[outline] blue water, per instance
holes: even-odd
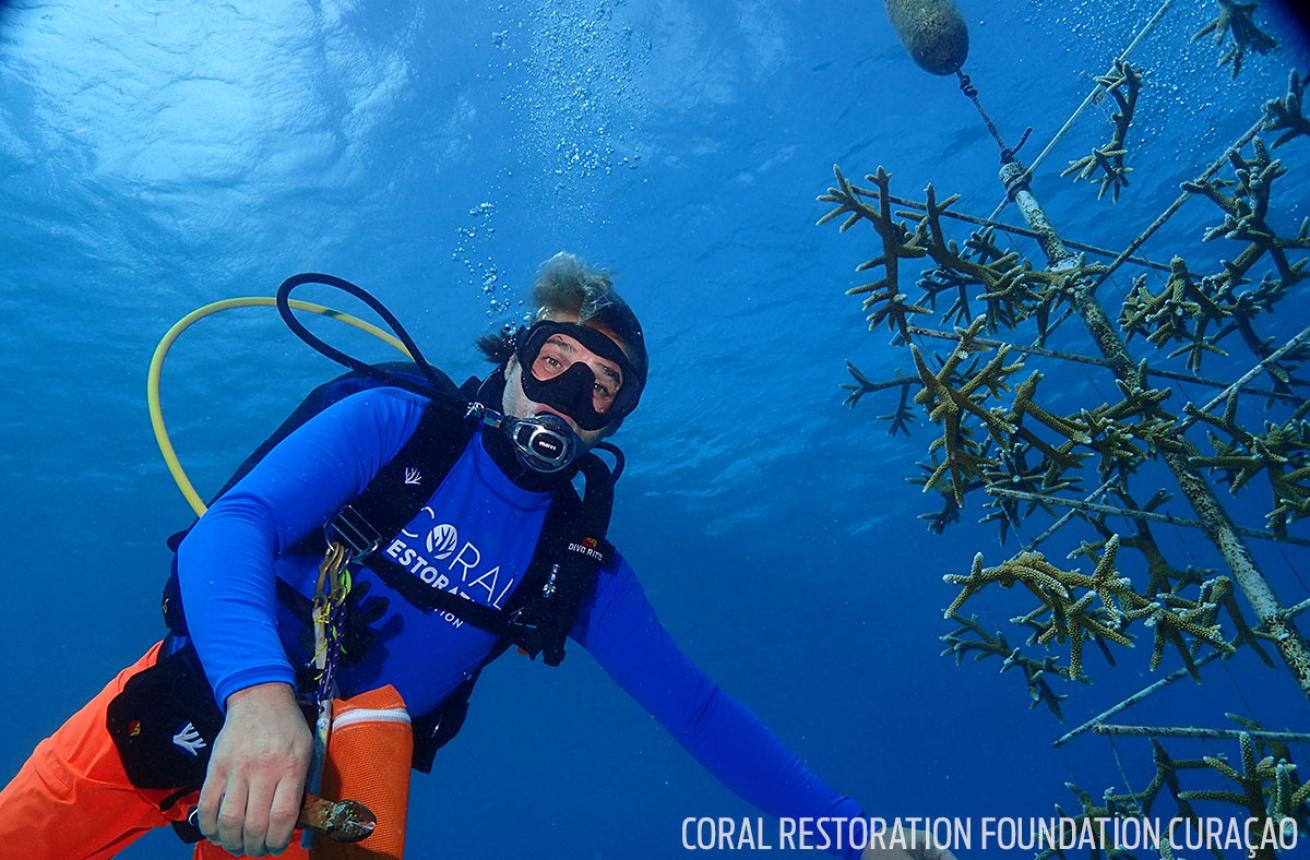
[[[1093,687],[1063,683],[1065,723],[1028,706],[1020,676],[940,656],[946,572],[965,572],[976,549],[994,564],[1017,550],[974,522],[980,498],[941,539],[916,518],[940,505],[908,483],[935,432],[921,415],[910,440],[886,434],[892,391],[842,407],[846,358],[877,379],[911,370],[907,355],[863,323],[853,266],[879,252],[871,231],[814,227],[835,161],[854,179],[885,165],[900,196],[961,193],[957,209],[986,216],[1001,199],[995,146],[953,80],[925,75],[907,58],[877,2],[449,2],[22,2],[0,5],[0,264],[4,566],[8,585],[0,616],[9,687],[0,711],[0,780],[14,773],[32,746],[160,635],[157,600],[169,557],[162,538],[190,518],[154,447],[144,401],[146,367],[157,338],[194,306],[235,295],[270,294],[282,278],[301,270],[331,271],[376,291],[453,377],[481,371],[471,339],[518,316],[537,264],[562,248],[608,267],[646,325],[654,369],[642,407],[616,439],[630,455],[611,536],[632,562],[671,633],[716,680],[749,705],[827,781],[881,816],[1037,816],[1077,806],[1066,780],[1099,794],[1125,785],[1104,739],[1087,737],[1056,751],[1051,739],[1148,682],[1149,636],[1111,668],[1088,646]],[[560,672],[508,658],[482,681],[465,732],[414,785],[411,857],[661,858],[678,856],[684,816],[753,816],[576,649]],[[1275,54],[1249,56],[1235,84],[1211,42],[1188,39],[1215,14],[1215,3],[1178,0],[1132,56],[1147,77],[1130,137],[1132,182],[1117,206],[1057,173],[1107,137],[1109,106],[1092,105],[1039,170],[1033,187],[1065,235],[1119,250],[1285,90],[1288,69],[1309,66],[1307,42],[1285,9],[1265,0],[1258,17],[1284,44]],[[179,340],[164,371],[165,411],[181,457],[202,492],[213,489],[305,392],[335,368],[297,342],[266,309],[208,319]],[[968,70],[1007,141],[1033,127],[1024,157],[1036,155],[1156,8],[1153,1],[960,0],[973,38]],[[1124,714],[1123,722],[1223,726],[1226,710],[1304,731],[1306,702],[1285,670],[1269,671],[1246,652]],[[1142,251],[1162,262],[1181,251],[1201,269],[1236,251],[1198,242],[1219,211],[1194,199]],[[1032,362],[1048,372],[1043,403],[1068,412],[1118,396],[1104,372]],[[1289,233],[1310,211],[1310,139],[1277,151],[1293,173],[1278,182],[1276,223]],[[1276,591],[1288,605],[1309,595],[1306,549],[1251,541]],[[1174,564],[1220,565],[1199,532],[1156,529]],[[1259,330],[1283,341],[1309,318],[1303,284]],[[1030,603],[999,589],[969,604],[995,630]],[[1270,493],[1262,477],[1229,504],[1239,523],[1261,528]],[[1144,739],[1116,742],[1131,786],[1141,789],[1153,772]],[[123,854],[134,859],[187,856],[169,833],[154,833]],[[1205,374],[1229,379],[1252,363],[1235,339],[1230,359],[1207,361]],[[352,350],[382,360],[386,349],[337,327],[317,329]],[[1044,547],[1056,561],[1091,533],[1074,525]],[[1237,752],[1235,743],[1173,743],[1175,756]],[[1054,340],[1061,349],[1093,351],[1073,320]],[[1101,290],[1113,316],[1130,281],[1125,271]],[[1148,467],[1140,478],[1144,498],[1168,478]],[[1212,392],[1181,385],[1171,405]],[[1121,570],[1140,576],[1140,559],[1125,550]],[[1048,521],[1035,516],[1021,531],[1031,539]]]

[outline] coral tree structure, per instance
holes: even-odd
[[[1181,184],[1181,197],[1121,254],[1069,242],[1082,254],[1071,253],[1034,205],[1023,166],[1007,162],[1001,176],[1033,229],[1026,230],[957,212],[958,194],[941,198],[930,184],[921,203],[892,196],[892,176],[880,166],[857,185],[836,166],[820,225],[839,220],[841,233],[868,226],[877,250],[855,270],[877,274],[846,291],[861,298],[871,331],[886,328],[907,358],[897,376],[879,380],[848,362],[847,405],[894,389],[895,408],[882,416],[892,434],[913,439],[925,424],[933,431],[913,481],[941,503],[921,516],[937,534],[959,523],[971,499],[981,499],[981,522],[997,524],[1001,542],[1019,534],[1023,548],[990,567],[977,552],[967,572],[943,576],[958,590],[943,614],[956,625],[942,637],[945,655],[990,660],[1022,677],[1027,701],[1062,719],[1073,683],[1090,681],[1100,655],[1107,665],[1150,635],[1149,670],[1170,673],[1072,731],[1150,735],[1155,772],[1143,792],[1107,792],[1099,802],[1071,784],[1083,808],[1072,819],[1148,814],[1164,789],[1182,817],[1194,816],[1199,803],[1237,803],[1250,818],[1306,826],[1309,799],[1287,748],[1256,754],[1277,735],[1242,717],[1240,767],[1217,755],[1175,760],[1158,736],[1237,738],[1235,730],[1114,726],[1104,720],[1181,678],[1205,681],[1205,665],[1245,650],[1271,668],[1275,652],[1310,695],[1310,660],[1291,620],[1310,603],[1281,606],[1241,538],[1310,544],[1293,527],[1310,516],[1310,381],[1300,371],[1310,359],[1310,326],[1283,344],[1269,334],[1274,311],[1294,305],[1310,259],[1310,218],[1289,230],[1278,206],[1293,185],[1275,150],[1310,134],[1303,103],[1307,79],[1293,71],[1285,96],[1268,101],[1261,121],[1208,169]],[[1144,83],[1139,72],[1121,59],[1096,82],[1116,103],[1111,139],[1064,171],[1098,184],[1098,198],[1117,200],[1128,187],[1127,135]],[[1131,255],[1188,199],[1217,208],[1219,218],[1196,238],[1232,249],[1215,264],[1176,247],[1163,264]],[[1256,5],[1219,0],[1220,15],[1197,35],[1232,41],[1222,61],[1238,75],[1246,51],[1267,52],[1276,44],[1251,19]],[[1111,372],[1115,397],[1078,404],[1042,384],[1045,359]],[[1151,525],[1161,522],[1205,531],[1226,565],[1225,571],[1173,562]],[[1270,497],[1264,528],[1237,527],[1223,510],[1211,482],[1234,494],[1263,485]],[[965,612],[979,594],[1000,590],[1025,596],[1007,622],[1024,634],[1018,638]],[[1087,574],[1036,549],[1073,522],[1090,531],[1068,555],[1087,557],[1093,568]],[[1125,263],[1140,266],[1114,318],[1102,308],[1096,289]],[[1082,319],[1102,358],[1061,350],[1050,345],[1071,315]],[[1231,381],[1203,377],[1203,365],[1244,352],[1256,364]],[[1167,467],[1198,519],[1174,511],[1175,494],[1157,484],[1162,468]],[[1007,233],[1037,239],[1048,260],[1045,266],[1027,259]],[[1202,405],[1181,401],[1173,381],[1218,394]],[[1206,773],[1229,779],[1232,790],[1186,783]],[[951,223],[973,225],[962,239],[952,238]],[[1027,528],[1033,517],[1050,522],[1039,535]],[[1108,845],[1105,857],[1130,856]],[[1115,257],[1109,265],[1087,256]]]

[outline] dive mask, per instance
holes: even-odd
[[[585,325],[544,320],[517,332],[515,353],[521,366],[524,394],[533,401],[551,406],[573,419],[580,428],[593,431],[603,429],[629,415],[638,403],[645,381],[644,376],[629,360],[617,343],[601,331]],[[615,374],[603,373],[598,376],[577,354],[578,345],[618,367]],[[601,411],[596,410],[600,400]]]

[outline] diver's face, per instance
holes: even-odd
[[[527,370],[538,380],[547,381],[563,374],[576,363],[583,363],[595,377],[592,387],[592,408],[602,415],[610,408],[625,380],[618,364],[593,352],[575,338],[563,333],[557,333],[548,338]],[[524,391],[522,374],[526,371],[515,355],[511,357],[506,367],[506,383],[502,406],[503,412],[512,417],[527,418],[545,414],[556,415],[566,421],[585,447],[590,448],[611,432],[608,427],[597,430],[580,429],[574,418],[551,406],[531,400]],[[578,316],[555,313],[546,318],[556,322],[578,323]],[[590,326],[614,339],[611,332],[598,326]]]

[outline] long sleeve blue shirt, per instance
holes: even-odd
[[[265,682],[294,683],[294,666],[308,659],[303,626],[276,598],[276,578],[309,597],[315,587],[319,557],[293,553],[293,547],[358,495],[413,434],[428,402],[423,397],[394,388],[377,388],[351,395],[316,415],[281,442],[201,518],[179,548],[178,567],[189,630],[220,706],[237,690]],[[857,803],[828,789],[753,713],[718,687],[679,650],[660,623],[630,565],[619,555],[600,576],[593,597],[583,605],[570,634],[628,694],[653,715],[697,760],[746,801],[774,816],[853,817],[863,814]],[[518,585],[530,562],[551,496],[519,488],[496,466],[477,432],[427,504],[400,533],[384,541],[379,551],[430,587],[448,590],[485,605],[500,607]],[[399,690],[413,714],[431,711],[479,666],[496,642],[494,636],[445,613],[420,611],[390,590],[366,567],[356,572],[355,588],[368,584],[370,596],[388,596],[386,611],[370,625],[373,641],[363,658],[338,671],[339,689],[347,697],[389,682]]]

